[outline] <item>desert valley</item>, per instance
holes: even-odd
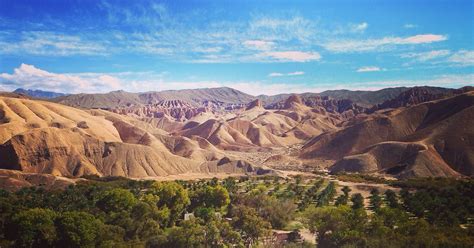
[[[387,235],[402,235],[389,246],[422,246],[426,244],[461,246],[472,243],[474,237],[470,234],[472,218],[472,179],[474,168],[474,89],[469,86],[458,89],[421,86],[409,88],[389,88],[377,91],[354,91],[342,90],[313,93],[252,96],[231,88],[213,88],[137,93],[118,91],[102,94],[63,94],[19,89],[1,93],[0,100],[0,186],[2,190],[2,244],[29,247],[57,246],[216,247],[287,247],[338,246],[342,244],[354,244],[358,247],[381,247]],[[346,226],[324,227],[340,214]],[[39,223],[54,221],[58,223],[51,227],[49,238]],[[349,227],[357,236],[347,235],[340,241],[335,237]],[[429,220],[429,228],[422,232],[417,225],[424,219]],[[374,228],[389,228],[389,233],[373,234]],[[212,228],[222,229],[216,237],[207,237]],[[64,229],[69,221],[71,233],[57,233]],[[386,222],[377,227],[373,224],[379,218]],[[26,210],[15,212],[15,204]],[[354,227],[351,221],[365,223]],[[416,233],[407,235],[405,227]],[[455,241],[442,241],[451,236]],[[321,223],[319,218],[330,218]],[[71,235],[80,235],[75,241]],[[60,213],[66,209],[79,209]]]
[[[3,174],[13,170],[25,173],[44,173],[60,177],[78,177],[89,175],[158,179],[172,175],[176,178],[193,178],[232,175],[283,175],[287,172],[354,172],[394,178],[431,177],[471,177],[474,172],[474,153],[472,142],[474,131],[474,91],[472,87],[453,89],[429,87],[391,88],[376,91],[329,91],[318,94],[314,93],[252,96],[230,88],[217,88],[137,93],[118,91],[102,94],[90,94],[68,95],[45,99],[41,93],[27,95],[28,91],[17,90],[12,93],[3,93],[1,97],[1,126],[0,166]],[[1,184],[28,184],[27,180],[4,179]]]
[[[357,1],[265,0],[256,1],[194,0],[40,0],[0,0],[0,248],[284,248],[474,248],[474,37],[473,20],[474,0]]]

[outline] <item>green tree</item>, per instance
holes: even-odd
[[[250,246],[258,243],[259,239],[264,237],[268,235],[270,230],[270,224],[258,215],[256,211],[252,208],[241,205],[237,206],[233,209],[233,227],[240,230],[241,234],[244,239],[247,246]]]
[[[235,231],[229,223],[230,222],[224,222],[219,220],[215,220],[211,222],[211,225],[215,225],[219,231],[220,233],[220,239],[218,242],[222,244],[224,248],[225,247],[244,247],[243,245],[243,241],[239,232]]]
[[[218,179],[219,178],[214,177],[207,183],[211,186],[217,186],[219,182]]]
[[[391,229],[394,229],[403,225],[404,225],[408,222],[409,218],[408,214],[404,211],[398,208],[393,208],[385,207],[380,209],[379,209],[377,213],[374,217],[379,219],[382,221],[383,225]]]
[[[179,248],[198,247],[202,247],[205,242],[205,235],[204,228],[198,224],[197,218],[189,220],[183,221],[180,227],[174,227],[169,230],[167,244],[161,247],[175,247]]]
[[[190,203],[190,201],[187,190],[183,188],[183,186],[175,182],[155,182],[152,186],[151,193],[159,196],[158,205],[159,208],[167,207],[170,211],[169,218],[169,225],[174,225],[177,220],[182,216],[186,208]]]
[[[0,189],[0,239],[5,239],[4,235],[6,231],[5,228],[8,220],[14,213],[18,211],[15,207],[15,206],[11,201],[12,196],[7,192],[3,190]]]
[[[128,190],[119,188],[115,188],[107,191],[102,194],[96,205],[102,210],[107,213],[112,212],[120,212],[124,211],[126,212],[130,211],[137,202],[137,200],[133,194]]]
[[[384,194],[385,196],[385,201],[388,207],[393,208],[399,208],[400,206],[399,201],[398,203],[398,198],[396,194],[393,190],[387,189]]]
[[[206,205],[210,207],[219,208],[226,207],[230,202],[230,197],[228,191],[223,187],[218,185],[218,186],[206,188],[205,198],[206,200]]]
[[[274,197],[268,197],[268,199],[265,203],[261,216],[271,223],[272,228],[281,229],[285,227],[294,217],[297,206],[292,202],[294,201],[287,199],[277,199]]]
[[[214,209],[212,208],[201,207],[197,207],[194,211],[194,216],[202,219],[207,222],[214,218],[216,213]]]
[[[208,207],[212,208],[219,209],[226,207],[230,202],[230,197],[228,191],[223,186],[217,185],[219,186],[205,186],[192,193],[191,200],[191,209],[199,207]]]
[[[352,206],[353,209],[360,209],[364,208],[364,200],[363,196],[359,193],[355,194],[353,194],[351,198]]]
[[[159,216],[158,209],[155,204],[154,206],[144,202],[140,202],[135,205],[131,211],[131,217],[133,221],[133,225],[129,226],[127,232],[128,239],[135,239],[146,240],[157,234],[161,232],[160,227],[157,221],[163,220]]]
[[[382,199],[378,190],[378,189],[375,188],[371,190],[370,194],[371,194],[369,198],[369,207],[372,211],[377,212],[381,207],[382,203]]]
[[[230,193],[236,193],[238,187],[236,183],[236,179],[233,177],[229,177],[225,179],[224,178],[223,185],[227,190]]]
[[[297,175],[293,178],[295,178],[295,183],[296,185],[300,185],[302,181],[302,179],[301,175]]]
[[[99,220],[89,213],[75,211],[73,212],[66,212],[60,215],[55,222],[58,234],[58,247],[95,247],[100,239],[101,232],[104,228],[104,224]]]
[[[11,223],[8,227],[8,231],[7,235],[9,239],[14,240],[16,247],[49,247],[53,245],[57,238],[57,233],[54,225],[54,221],[56,217],[56,213],[51,210],[38,208],[34,208],[27,210],[21,211],[13,216]]]
[[[347,205],[349,198],[349,192],[352,190],[347,186],[345,186],[340,190],[344,193],[337,198],[336,199],[335,205],[337,206],[342,205]]]
[[[351,192],[351,189],[347,186],[343,186],[343,188],[341,190],[346,197],[348,197],[350,192]]]
[[[334,198],[336,194],[336,186],[335,182],[331,181],[323,191],[318,195],[317,200],[317,206],[327,206]]]
[[[309,207],[304,213],[306,225],[312,233],[316,234],[316,240],[319,247],[341,247],[348,244],[355,244],[356,247],[364,245],[364,228],[367,221],[367,215],[365,215],[365,211],[352,210],[347,206],[340,206],[338,207],[328,206],[326,207]]]
[[[267,195],[264,191],[262,192],[259,191],[258,193],[247,195],[240,199],[240,203],[256,210],[257,214],[261,217],[270,222],[273,228],[282,228],[287,225],[287,223],[293,219],[296,210],[296,206],[293,200],[285,198],[276,198],[275,196],[271,196]]]

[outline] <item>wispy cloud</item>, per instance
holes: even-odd
[[[367,22],[362,22],[364,23],[356,24],[351,25],[351,31],[356,33],[359,32],[364,32],[368,27],[369,26]]]
[[[124,87],[118,78],[105,74],[88,75],[78,76],[63,74],[53,73],[34,67],[36,66],[25,64],[21,64],[20,67],[16,68],[12,74],[4,73],[0,73],[0,85],[11,90],[18,88],[37,89],[47,90],[59,92],[75,93],[86,92],[104,92]]]
[[[22,32],[19,37],[11,33],[3,33],[3,37],[0,37],[0,54],[12,54],[17,53],[38,55],[59,56],[82,55],[101,55],[107,53],[105,45],[95,41],[87,40],[80,36],[60,34],[51,32],[45,32],[30,31],[26,32]],[[14,41],[7,42],[7,40],[13,40]]]
[[[286,42],[288,41],[295,40],[301,42],[310,42],[314,36],[315,24],[311,21],[305,18],[298,15],[295,15],[289,18],[281,18],[266,16],[257,16],[249,22],[249,26],[247,32],[249,36],[255,36],[269,40]]]
[[[270,77],[274,77],[291,76],[298,76],[306,74],[302,71],[294,71],[296,72],[285,73],[273,72],[268,75]]]
[[[382,89],[388,87],[409,87],[426,85],[428,86],[451,87],[456,88],[468,85],[472,85],[474,82],[474,74],[447,74],[443,75],[437,75],[430,77],[422,79],[411,80],[403,79],[397,80],[377,81],[355,82],[350,83],[352,84],[347,84],[343,87],[350,85],[351,89],[374,89],[372,90]]]
[[[283,73],[273,72],[271,73],[267,76],[272,77],[278,77],[285,76],[287,75]]]
[[[6,54],[58,56],[89,55],[114,55],[128,53],[133,53],[139,55],[160,55],[159,60],[172,60],[176,62],[209,63],[254,62],[304,62],[317,60],[317,54],[313,44],[316,31],[315,22],[298,14],[280,15],[252,14],[249,19],[232,21],[221,18],[217,19],[212,17],[212,11],[206,10],[192,10],[184,12],[173,12],[164,4],[159,4],[154,1],[143,1],[139,3],[128,3],[126,7],[117,5],[107,0],[102,0],[93,11],[97,11],[104,16],[96,23],[90,23],[85,30],[81,27],[73,32],[65,27],[48,29],[53,31],[44,32],[28,31],[27,27],[22,27],[22,31],[10,30],[7,38],[0,34],[0,54]],[[196,21],[203,15],[209,15],[204,24]],[[85,17],[84,22],[91,21]],[[54,22],[60,24],[61,19]],[[296,52],[291,54],[285,51]],[[30,25],[31,30],[36,30]]]
[[[448,50],[433,50],[433,51],[414,53],[406,53],[401,55],[400,57],[405,58],[411,58],[417,61],[424,62],[426,61],[435,59],[448,56],[450,53],[450,51]]]
[[[418,27],[417,25],[413,24],[405,24],[403,27],[407,29],[412,29]]]
[[[137,73],[133,72],[105,73],[84,73],[68,74],[54,73],[43,70],[31,65],[23,64],[18,68],[16,68],[12,74],[4,73],[0,73],[0,88],[4,90],[13,90],[20,87],[24,88],[49,90],[59,92],[78,93],[82,92],[87,93],[107,92],[113,90],[121,89],[133,92],[156,91],[175,89],[186,89],[210,87],[221,87],[225,86],[237,89],[253,95],[264,94],[269,94],[314,92],[318,92],[326,90],[345,89],[358,90],[375,90],[388,87],[427,85],[449,87],[459,87],[467,85],[472,85],[474,82],[474,74],[460,74],[462,75],[451,74],[434,76],[430,78],[411,80],[402,79],[400,80],[378,81],[318,83],[282,83],[274,84],[263,81],[215,81],[211,80],[201,81],[170,81],[166,80],[160,75],[153,74],[152,72],[142,72],[145,77],[138,79]],[[286,73],[286,75],[301,75],[303,72],[298,72]]]
[[[275,52],[277,51],[273,52],[268,52],[260,54],[260,56],[265,57],[267,57],[275,59],[281,62],[302,62],[317,61],[321,59],[321,55],[319,53],[315,52],[290,51],[281,51]]]
[[[259,40],[247,40],[242,43],[245,45],[245,46],[251,49],[260,50],[270,50],[275,44],[275,43],[271,41]]]
[[[306,74],[302,71],[295,71],[297,72],[292,72],[287,74],[287,75],[292,76],[302,75]]]
[[[371,51],[383,49],[387,49],[395,46],[406,45],[428,44],[429,43],[444,41],[448,39],[446,35],[426,34],[422,34],[418,35],[401,38],[403,37],[387,37],[379,39],[355,40],[342,40],[332,41],[321,45],[328,50],[334,52],[346,53],[355,52]]]
[[[406,53],[399,56],[402,58],[408,58],[413,59],[412,63],[415,62],[428,62],[436,64],[449,64],[455,66],[470,66],[474,65],[474,51],[470,50],[460,50],[456,52],[452,52],[448,50],[435,50],[431,51],[415,53]]]
[[[381,71],[382,69],[378,67],[374,66],[367,66],[363,67],[359,67],[361,68],[357,69],[357,72],[374,72]]]
[[[470,66],[474,65],[474,51],[470,50],[460,50],[448,58],[448,62],[454,63],[465,66]]]

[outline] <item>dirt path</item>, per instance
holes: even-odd
[[[303,240],[309,242],[309,243],[314,244],[316,243],[315,236],[315,235],[310,232],[309,229],[305,228],[301,229],[300,230],[300,234]]]
[[[375,188],[379,189],[380,194],[382,194],[387,190],[389,189],[394,191],[398,193],[400,190],[400,188],[393,187],[386,184],[374,183],[363,183],[351,182],[341,181],[334,178],[328,178],[331,180],[337,182],[338,185],[337,190],[338,195],[342,194],[341,190],[343,186],[348,186],[351,190],[350,195],[356,194],[359,193],[364,197],[364,202],[365,206],[369,206],[369,201],[368,197],[370,196],[370,191]]]
[[[215,177],[219,179],[222,179],[230,177],[238,177],[245,176],[244,174],[230,173],[188,173],[184,174],[180,174],[157,177],[135,178],[135,180],[146,180],[167,181],[182,180],[186,181],[189,180],[210,179]]]

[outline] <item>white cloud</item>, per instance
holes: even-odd
[[[402,27],[409,29],[415,28],[418,27],[417,25],[413,24],[406,24]]]
[[[275,43],[270,41],[260,40],[245,40],[243,44],[248,48],[258,50],[271,50]]]
[[[400,80],[378,81],[372,81],[344,84],[340,84],[347,89],[355,90],[356,89],[366,89],[377,90],[389,87],[409,87],[426,85],[429,86],[450,87],[455,88],[474,84],[474,74],[448,74],[444,75],[439,75],[429,78],[424,79],[408,80]]]
[[[206,81],[174,82],[170,82],[162,80],[139,81],[135,81],[130,84],[127,83],[128,88],[124,89],[132,92],[155,91],[178,89],[213,88],[214,87],[230,87],[252,95],[261,95],[259,94],[271,95],[287,93],[321,92],[327,90],[349,89],[350,90],[378,90],[389,87],[409,87],[425,85],[444,87],[452,87],[456,88],[474,84],[474,74],[468,74],[466,75],[441,75],[426,79],[408,80],[375,81],[355,82],[317,83],[312,84],[302,83],[278,83],[274,84],[260,81],[236,81],[228,82]]]
[[[365,66],[367,67],[362,67],[357,70],[357,72],[372,72],[381,71],[381,68],[374,66]]]
[[[302,71],[294,71],[296,72],[284,73],[273,72],[268,75],[270,77],[274,77],[291,76],[297,76],[306,74]]]
[[[4,73],[0,73],[0,89],[5,90],[13,90],[20,87],[31,89],[38,89],[70,93],[89,93],[106,92],[121,89],[132,92],[157,91],[176,89],[208,88],[225,86],[234,88],[253,95],[264,94],[270,95],[284,93],[320,92],[326,90],[344,89],[355,90],[376,90],[388,87],[427,85],[449,87],[458,87],[474,84],[474,74],[458,75],[442,75],[424,79],[410,80],[375,81],[359,82],[329,83],[284,83],[272,84],[267,82],[257,81],[252,82],[238,81],[227,82],[207,81],[168,81],[160,77],[164,74],[151,74],[148,72],[141,73],[147,77],[143,79],[136,79],[142,74],[136,74],[132,72],[122,72],[110,74],[102,73],[85,73],[67,74],[53,73],[39,69],[31,65],[23,64],[18,68],[16,68],[12,74]],[[300,75],[302,72],[287,73],[287,75],[296,74]]]
[[[306,74],[302,71],[297,71],[289,73],[286,75],[293,76],[299,75],[303,75]]]
[[[424,34],[422,35],[418,35],[412,36],[402,39],[399,42],[398,40],[398,44],[416,44],[429,43],[443,41],[447,40],[447,37],[443,35],[428,34]]]
[[[242,91],[252,95],[264,94],[267,95],[272,95],[284,93],[288,93],[321,92],[327,90],[337,90],[341,89],[356,90],[378,90],[389,87],[409,87],[426,85],[429,86],[448,87],[457,88],[468,85],[474,85],[474,74],[459,75],[453,74],[449,74],[447,75],[440,75],[425,79],[407,80],[373,81],[356,82],[324,83],[307,84],[289,83],[270,84],[261,82],[253,82],[223,83],[222,86],[228,86]]]
[[[198,47],[193,50],[194,52],[205,53],[217,53],[223,50],[223,48],[221,47]]]
[[[387,37],[379,39],[355,40],[344,40],[332,41],[322,45],[325,48],[330,51],[337,52],[357,52],[370,51],[384,49],[395,46],[400,45],[410,45],[423,44],[443,41],[447,40],[447,36],[442,35],[428,34],[423,34],[421,35],[417,35],[404,38],[400,37]]]
[[[88,92],[86,93],[103,92],[118,89],[123,87],[119,79],[106,74],[83,76],[77,76],[73,75],[52,73],[35,67],[34,65],[21,64],[20,67],[16,68],[12,74],[4,73],[0,73],[0,85],[7,89],[12,90],[17,88],[38,89],[60,92],[73,93]]]
[[[456,52],[452,52],[448,50],[434,50],[432,51],[416,53],[409,53],[403,54],[399,57],[406,58],[410,58],[418,62],[425,62],[429,61],[436,64],[450,64],[454,66],[470,66],[474,65],[474,51],[470,50],[460,50]]]
[[[247,33],[251,37],[259,37],[260,39],[284,42],[287,41],[309,42],[313,38],[315,31],[315,24],[311,21],[300,16],[296,15],[289,18],[278,18],[265,16],[261,16],[257,17],[250,21]]]
[[[357,24],[355,24],[351,25],[351,31],[354,32],[364,32],[368,27],[368,23],[364,22],[363,23]]]
[[[272,77],[279,77],[287,75],[282,73],[272,72],[274,73],[271,73],[267,76]]]
[[[321,55],[319,53],[315,52],[290,51],[277,51],[279,52],[273,51],[275,52],[268,52],[260,54],[260,56],[265,57],[269,57],[277,60],[281,62],[302,62],[317,61],[321,59]]]
[[[29,32],[23,32],[20,36],[15,38],[20,40],[13,42],[0,41],[0,53],[9,54],[13,54],[17,53],[24,54],[24,53],[36,55],[62,56],[77,55],[98,55],[105,54],[107,50],[104,45],[98,42],[90,41],[80,37],[80,36],[60,34],[49,32],[40,32],[33,31]],[[7,39],[12,37],[3,37]],[[7,35],[13,35],[8,33],[7,33]]]
[[[450,51],[448,50],[434,50],[432,51],[416,53],[410,53],[402,54],[401,57],[404,58],[412,58],[417,61],[424,62],[426,61],[435,59],[448,56],[450,53]]]
[[[474,51],[470,50],[460,50],[448,58],[448,62],[450,62],[466,66],[474,65]]]

